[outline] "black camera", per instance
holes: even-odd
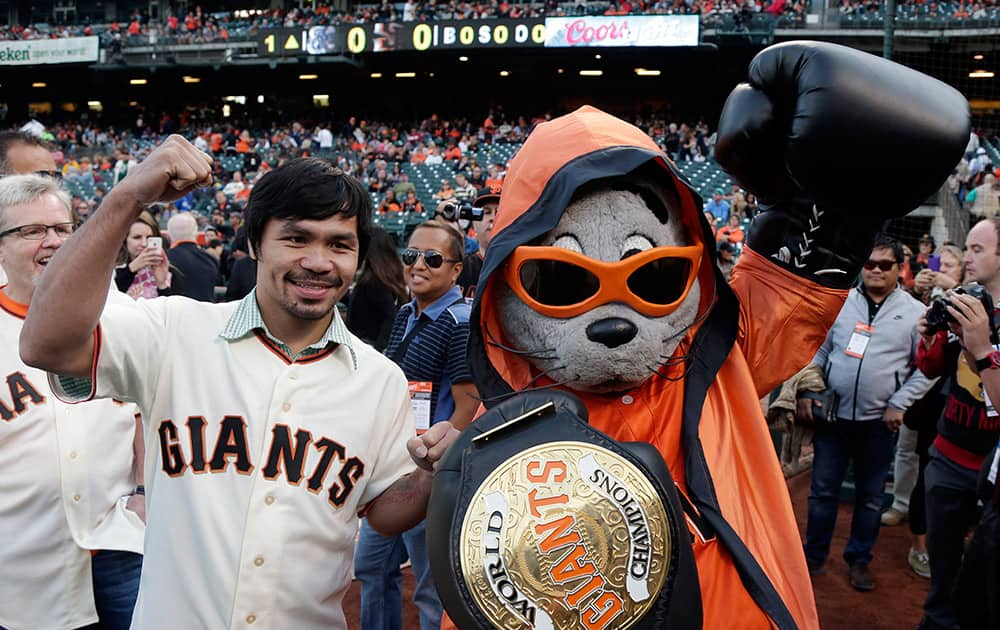
[[[946,296],[932,303],[926,315],[927,329],[928,334],[948,330],[948,324],[956,320],[947,312],[947,307],[953,305]],[[983,304],[985,311],[992,322],[994,306],[993,298],[982,285],[972,284],[954,289],[953,294],[966,294],[979,300]]]
[[[482,208],[475,208],[467,201],[449,201],[443,205],[438,214],[447,221],[454,222],[460,220],[478,221],[482,220],[484,212]]]

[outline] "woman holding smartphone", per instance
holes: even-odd
[[[120,264],[116,269],[115,281],[119,290],[125,292],[134,299],[143,298],[147,299],[170,294],[170,281],[171,277],[168,260],[163,249],[162,237],[158,226],[152,215],[144,210],[131,226],[119,256]]]

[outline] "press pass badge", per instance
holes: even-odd
[[[417,433],[421,434],[430,428],[430,414],[433,383],[425,381],[408,381],[411,406],[414,415]]]
[[[863,357],[872,335],[874,331],[874,327],[858,322],[845,349],[845,354],[859,359]]]

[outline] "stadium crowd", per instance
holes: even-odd
[[[105,193],[156,145],[171,133],[181,133],[202,150],[216,157],[214,189],[200,191],[163,209],[163,224],[177,210],[195,210],[202,212],[243,207],[255,182],[261,175],[295,157],[312,154],[327,158],[362,181],[382,212],[408,212],[417,208],[429,208],[449,194],[443,186],[464,189],[459,198],[470,199],[468,191],[500,182],[508,160],[536,124],[549,116],[506,116],[498,112],[476,123],[467,119],[444,120],[435,115],[409,123],[361,120],[354,116],[340,122],[293,122],[266,128],[240,127],[222,120],[214,109],[186,110],[179,115],[139,116],[130,128],[101,127],[84,121],[58,123],[46,128],[37,123],[28,126],[53,145],[56,163],[69,191],[74,194],[74,206],[84,217],[99,204]],[[714,138],[705,122],[672,122],[656,117],[637,117],[632,121],[646,132],[679,162],[705,163],[711,154]],[[416,178],[443,175],[431,184]],[[405,197],[413,190],[409,204]]]
[[[363,23],[553,17],[595,15],[700,15],[704,27],[741,30],[766,23],[769,28],[802,28],[810,4],[802,0],[580,0],[573,2],[510,2],[506,0],[491,0],[479,2],[443,2],[411,0],[399,3],[359,4],[347,12],[326,4],[283,10],[278,8],[206,12],[197,5],[183,14],[170,12],[158,19],[137,11],[126,19],[103,22],[84,20],[77,23],[63,23],[57,20],[27,25],[16,24],[0,27],[0,40],[30,40],[99,35],[103,47],[118,49],[132,45],[167,43],[184,45],[216,42],[253,40],[261,30]],[[921,0],[897,2],[897,19],[901,25],[910,27],[952,25],[975,21],[979,25],[1000,23],[1000,6],[996,0],[925,2]],[[841,0],[837,6],[844,25],[859,25],[879,19],[885,14],[885,3],[879,0]]]

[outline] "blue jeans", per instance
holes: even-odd
[[[132,552],[111,550],[100,550],[92,559],[92,569],[95,603],[100,621],[96,627],[102,630],[129,630],[138,592],[143,556]]]
[[[885,484],[889,467],[892,461],[892,451],[895,437],[882,420],[854,421],[838,419],[835,424],[818,424],[814,438],[814,457],[811,490],[808,502],[808,520],[804,550],[808,561],[819,564],[825,561],[829,553],[837,515],[840,492],[849,461],[853,461],[856,492],[850,535],[843,556],[848,565],[869,564],[872,558],[872,550],[878,537]]]
[[[355,559],[355,577],[361,581],[361,616],[362,630],[402,630],[402,576],[399,566],[409,557],[416,581],[413,600],[419,611],[421,630],[439,630],[442,614],[442,607],[432,580],[427,553],[423,522],[396,537],[384,537],[369,526],[368,521],[363,519]]]

